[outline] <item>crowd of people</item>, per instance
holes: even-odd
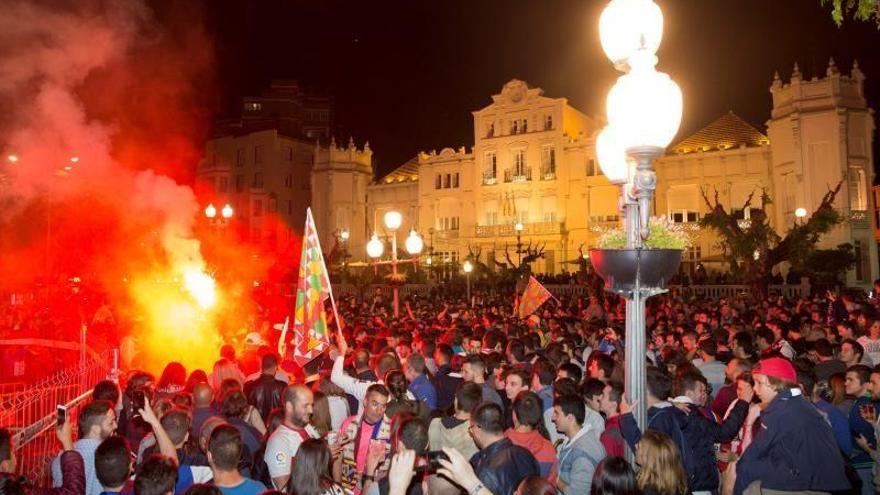
[[[748,296],[716,300],[656,296],[649,300],[646,317],[648,332],[646,422],[640,425],[624,392],[625,304],[615,296],[594,291],[590,296],[549,301],[527,319],[517,318],[507,297],[479,293],[469,300],[450,292],[436,298],[404,300],[399,318],[394,318],[386,300],[345,298],[337,302],[346,325],[334,329],[331,349],[301,367],[274,352],[268,332],[246,348],[222,347],[212,370],[187,370],[180,362],[156,363],[165,370],[157,377],[144,371],[126,369],[121,382],[101,381],[77,414],[75,442],[69,417],[56,430],[63,451],[51,462],[52,487],[32,488],[16,476],[15,446],[10,431],[0,432],[0,493],[111,494],[260,494],[335,495],[418,494],[521,495],[582,494],[621,495],[750,494],[776,492],[873,493],[880,484],[877,407],[880,400],[880,301],[830,292],[796,300],[775,296],[760,301]]]

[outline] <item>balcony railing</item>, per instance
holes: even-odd
[[[505,182],[512,183],[517,183],[531,181],[532,179],[532,172],[531,168],[522,168],[518,169],[514,168],[505,170]]]
[[[495,174],[487,173],[483,175],[483,182],[482,180],[483,185],[494,185],[498,183],[497,177]]]
[[[556,180],[556,175],[555,166],[550,167],[543,167],[541,170],[541,180]]]
[[[459,239],[459,229],[451,229],[449,230],[440,230],[435,232],[436,238],[446,240],[451,239]]]
[[[483,238],[490,237],[516,237],[516,231],[513,224],[501,224],[497,225],[488,225],[476,226],[475,231],[475,236]],[[564,226],[563,222],[538,222],[525,224],[520,236],[548,234],[559,234],[564,230]]]

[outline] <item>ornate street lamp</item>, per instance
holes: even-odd
[[[205,208],[204,212],[205,216],[209,219],[213,219],[217,216],[217,211],[213,204],[210,204]]]
[[[648,238],[651,205],[656,187],[656,177],[652,161],[660,157],[677,132],[680,125],[683,101],[680,89],[666,74],[656,71],[656,52],[662,39],[663,17],[659,7],[651,0],[611,0],[600,17],[600,36],[603,49],[616,68],[624,73],[609,92],[607,99],[608,126],[597,136],[596,151],[603,174],[613,183],[621,186],[621,207],[624,213],[624,226],[627,236],[626,249],[613,254],[608,250],[597,250],[590,252],[594,267],[606,278],[606,287],[621,293],[626,299],[626,395],[631,403],[637,403],[633,411],[636,421],[643,430],[646,426],[646,397],[645,368],[646,346],[645,323],[645,299],[660,292],[671,267],[677,268],[681,251],[654,253],[642,250],[643,241]]]
[[[401,263],[411,263],[415,264],[424,246],[424,242],[418,233],[413,228],[405,242],[405,248],[412,258],[407,260],[399,260],[397,254],[397,230],[402,226],[402,215],[396,211],[387,211],[383,218],[384,225],[392,234],[392,256],[390,261],[378,261],[384,251],[384,246],[375,233],[367,244],[367,252],[370,257],[376,260],[372,263],[377,274],[379,264],[390,264],[392,268],[393,311],[396,319],[399,315],[399,286],[397,265]]]

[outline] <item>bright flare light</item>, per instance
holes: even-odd
[[[408,253],[412,255],[418,255],[422,250],[424,246],[423,240],[415,230],[416,229],[412,229],[408,237],[405,242],[405,247]]]
[[[202,309],[210,309],[216,302],[216,294],[215,281],[211,276],[203,272],[197,271],[189,271],[184,274],[184,282],[187,289]]]

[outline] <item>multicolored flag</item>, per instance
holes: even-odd
[[[332,290],[330,284],[328,271],[325,264],[311,210],[308,207],[306,217],[299,271],[294,318],[294,340],[293,359],[301,367],[324,352],[330,345],[328,327],[325,312],[325,302],[328,298],[332,300]]]
[[[517,311],[519,317],[524,318],[532,314],[545,302],[553,296],[545,287],[532,276],[531,276],[521,298],[520,298]]]

